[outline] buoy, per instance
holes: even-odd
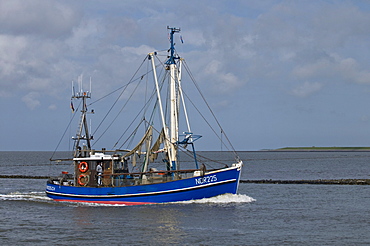
[[[80,162],[78,167],[80,172],[84,173],[88,170],[88,166],[87,162]]]

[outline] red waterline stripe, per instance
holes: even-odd
[[[85,203],[95,203],[102,204],[119,205],[125,205],[129,206],[134,205],[141,205],[150,204],[154,204],[156,203],[146,202],[129,202],[111,201],[94,201],[78,200],[60,199],[54,199],[55,201],[62,202],[69,202],[80,203],[78,202]]]

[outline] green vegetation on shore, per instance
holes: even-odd
[[[317,147],[313,146],[311,147],[288,147],[276,149],[278,151],[370,151],[370,147]]]

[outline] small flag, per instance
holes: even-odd
[[[180,35],[180,39],[183,44],[184,42],[182,36],[183,35]]]
[[[72,113],[74,113],[75,110],[73,104],[71,100],[70,108],[72,109]]]

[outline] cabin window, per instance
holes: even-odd
[[[122,169],[122,163],[118,161],[114,161],[114,170],[118,170]]]
[[[110,161],[104,162],[104,166],[103,164],[104,170],[106,170],[111,168],[110,165]]]

